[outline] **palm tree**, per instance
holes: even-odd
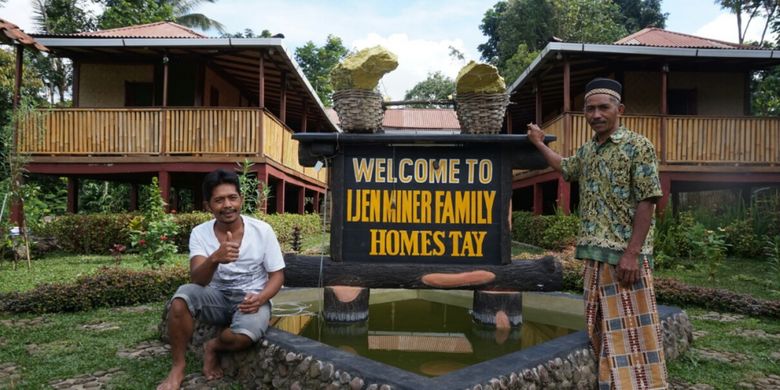
[[[168,3],[172,6],[175,19],[175,22],[188,27],[194,28],[198,28],[205,31],[214,28],[221,34],[225,33],[225,26],[219,22],[200,13],[191,13],[191,11],[199,5],[205,2],[211,3],[215,3],[217,0],[161,0],[162,3]]]

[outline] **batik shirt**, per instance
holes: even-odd
[[[579,181],[580,202],[579,206],[581,222],[575,257],[581,259],[591,259],[616,265],[628,245],[632,232],[633,220],[638,202],[650,198],[654,199],[662,195],[654,146],[648,139],[621,126],[603,144],[599,144],[596,136],[581,146],[573,156],[563,159],[562,164],[562,173],[565,181]],[[653,237],[654,219],[641,250],[640,259],[646,259],[652,267]]]

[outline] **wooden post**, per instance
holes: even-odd
[[[535,98],[535,122],[538,126],[542,126],[543,116],[542,110],[543,109],[541,88],[537,80],[534,82]]]
[[[299,214],[304,214],[305,212],[305,194],[306,190],[305,187],[299,187],[298,194],[297,205],[297,209]]]
[[[301,121],[301,131],[305,133],[308,129],[308,104],[306,99],[304,99],[303,106],[303,115]]]
[[[166,146],[168,126],[167,119],[167,113],[168,99],[169,70],[169,59],[166,53],[163,58],[163,88],[162,107],[164,108],[162,111],[162,121],[159,140],[159,151],[160,155],[165,155],[167,150]]]
[[[662,197],[658,201],[656,207],[656,214],[660,216],[665,213],[665,210],[668,204],[669,198],[671,194],[671,179],[668,174],[660,173],[660,177],[662,192]]]
[[[568,59],[564,59],[563,70],[563,109],[564,115],[563,156],[566,157],[570,155],[572,132],[572,118],[570,113],[571,109],[571,76],[570,63]]]
[[[505,114],[506,118],[507,134],[513,134],[513,127],[512,116],[510,111],[507,107]]]
[[[570,183],[566,181],[560,176],[558,179],[558,198],[557,202],[559,207],[565,215],[570,215],[570,191],[571,193]]]
[[[261,50],[257,53],[259,54],[258,77],[259,80],[258,85],[259,90],[258,95],[258,106],[260,109],[260,117],[258,120],[258,136],[259,142],[257,155],[263,156],[264,152],[264,142],[265,134],[264,130],[265,114],[265,89],[264,66],[264,62],[263,51]]]
[[[262,194],[264,193],[264,188],[268,186],[268,179],[267,168],[265,164],[257,164],[256,176],[258,180],[258,186],[257,190]],[[262,211],[263,213],[267,213],[267,199],[263,199],[263,204],[257,205],[258,211]]]
[[[313,208],[315,212],[319,214],[320,210],[320,193],[317,191],[315,191],[313,197]]]
[[[287,92],[288,76],[287,72],[282,72],[281,83],[281,92],[279,112],[279,118],[282,123],[287,124],[286,119]]]
[[[139,185],[136,183],[131,183],[130,186],[130,200],[129,211],[137,211],[138,209],[138,203]],[[195,191],[195,195],[197,195],[198,191]],[[198,206],[196,202],[196,207]],[[197,198],[197,196],[194,197]]]
[[[259,53],[259,61],[258,72],[259,82],[258,89],[259,87],[258,98],[259,108],[265,108],[265,89],[264,66],[264,58],[262,49]]]
[[[668,64],[664,64],[661,69],[660,76],[661,76],[660,95],[660,111],[661,115],[660,128],[660,162],[665,163],[667,159],[666,146],[667,148],[667,126],[668,104],[667,96],[668,92],[668,75],[669,69]]]
[[[78,213],[78,200],[79,182],[78,178],[70,175],[67,179],[67,212],[74,214]]]
[[[168,205],[169,201],[170,185],[170,173],[167,171],[159,171],[158,174],[159,186],[160,194],[162,198],[165,203],[165,207],[166,211],[169,210]]]
[[[522,293],[517,291],[487,291],[477,290],[473,292],[472,317],[477,322],[502,328],[516,327],[522,324]]]
[[[369,314],[369,303],[370,289],[362,287],[336,286],[324,287],[324,316],[326,321],[333,322],[352,322],[363,321],[367,319]]]
[[[80,98],[79,100],[80,94],[80,61],[74,59],[73,64],[73,69],[72,92],[72,107],[79,107],[80,103],[79,104]]]
[[[275,193],[276,199],[276,211],[279,215],[285,212],[285,189],[286,183],[284,179],[280,179],[277,184]]]
[[[535,183],[533,186],[533,215],[543,215],[543,189],[541,183]]]
[[[16,45],[16,52],[15,75],[12,102],[12,115],[16,113],[21,101],[21,88],[23,73],[23,53],[24,47],[21,45]],[[10,200],[11,201],[10,218],[12,223],[23,229],[24,227],[24,217],[23,204],[21,199],[14,199],[12,196]],[[13,136],[14,147],[19,147],[18,142],[18,133],[19,128],[18,123],[14,123],[15,126]]]

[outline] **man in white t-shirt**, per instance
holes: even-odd
[[[186,347],[193,334],[194,319],[226,326],[217,336],[204,345],[203,373],[207,380],[217,379],[223,375],[217,353],[223,351],[234,351],[248,348],[265,334],[271,313],[270,299],[279,291],[284,281],[284,263],[282,253],[275,234],[268,224],[254,218],[240,215],[242,200],[239,179],[235,173],[219,169],[206,175],[203,185],[204,198],[208,209],[213,215],[214,219],[194,227],[190,237],[190,276],[192,283],[181,286],[173,296],[168,315],[168,328],[173,364],[168,376],[157,389],[179,389],[185,374],[185,355]]]

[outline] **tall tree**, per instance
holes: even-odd
[[[326,42],[323,46],[318,46],[311,41],[296,49],[294,55],[303,72],[317,93],[320,99],[326,106],[330,106],[332,102],[330,97],[333,91],[330,75],[330,71],[350,52],[343,44],[341,38],[334,35],[328,35]]]
[[[622,15],[622,19],[621,23],[629,33],[635,32],[647,27],[651,27],[665,28],[665,24],[668,14],[661,11],[661,0],[613,0],[620,8],[620,12]]]
[[[523,71],[517,66],[526,62],[526,54],[540,51],[551,39],[556,38],[568,41],[602,43],[612,42],[627,33],[621,22],[623,17],[618,6],[610,0],[505,0],[497,3],[485,13],[480,28],[488,38],[487,42],[479,46],[482,58],[496,65],[503,74]],[[507,62],[517,54],[521,47],[523,51],[513,61],[511,71]]]
[[[512,84],[534,60],[538,56],[539,52],[537,51],[529,51],[526,44],[523,43],[517,46],[518,48],[514,55],[506,61],[502,73],[502,75],[508,85]]]
[[[214,29],[221,33],[226,33],[223,24],[200,13],[191,13],[196,7],[206,2],[215,4],[216,0],[95,0],[104,4],[106,8],[100,18],[99,25],[101,29],[115,28],[138,24],[142,24],[163,21],[172,21],[191,28],[198,28],[205,31]]]
[[[83,31],[89,31],[95,28],[96,21],[94,15],[85,10],[87,3],[83,0],[33,0],[33,20],[37,32],[51,34],[70,34]],[[32,66],[36,68],[42,77],[48,93],[50,103],[54,105],[56,101],[63,103],[72,81],[72,67],[69,61],[61,58],[55,58],[41,53],[29,51],[27,55],[30,57]]]
[[[444,75],[439,70],[433,73],[429,73],[426,79],[418,83],[405,93],[404,100],[443,100],[448,99],[455,93],[455,84],[452,79]]]
[[[765,22],[761,39],[759,45],[764,44],[765,35],[770,26],[777,23],[778,0],[715,0],[715,4],[720,5],[721,9],[725,9],[736,16],[738,33],[738,42],[743,45],[748,30],[752,21],[757,19],[763,17]]]

